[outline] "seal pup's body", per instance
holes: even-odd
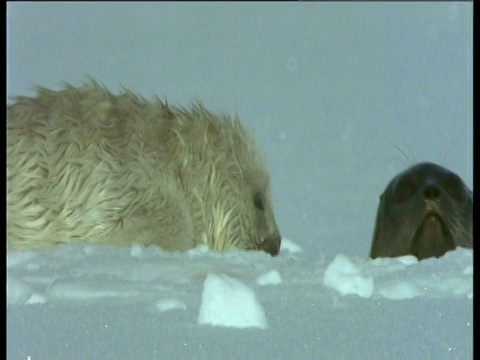
[[[62,243],[89,243],[127,246],[136,243],[147,245],[153,244],[172,251],[183,251],[205,243],[213,250],[224,251],[235,247],[248,250],[262,250],[275,256],[279,252],[281,237],[274,218],[267,168],[253,139],[236,118],[211,113],[199,102],[190,110],[168,106],[159,100],[149,101],[126,90],[116,96],[94,81],[77,88],[67,84],[62,91],[54,91],[39,87],[36,97],[17,97],[15,103],[7,107],[7,249],[35,249]]]

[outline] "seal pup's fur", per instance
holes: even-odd
[[[281,237],[274,218],[267,167],[253,138],[236,117],[213,114],[198,101],[189,111],[181,107],[171,107],[157,98],[150,102],[126,89],[116,96],[92,79],[88,84],[77,88],[67,83],[61,92],[38,87],[36,97],[17,97],[14,104],[7,106],[7,249],[35,249],[62,243],[89,243],[127,246],[136,243],[147,245],[153,244],[172,251],[183,251],[205,243],[213,250],[223,251],[233,248],[264,251],[275,256],[280,250]]]

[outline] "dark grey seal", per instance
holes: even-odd
[[[441,257],[447,252],[460,247],[473,249],[472,223],[473,219],[473,193],[458,175],[447,169],[437,164],[425,162],[417,164],[400,173],[392,179],[380,197],[370,254],[370,258],[387,257],[396,257],[412,254],[420,260],[432,257]]]

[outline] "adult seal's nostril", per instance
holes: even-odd
[[[440,187],[436,184],[430,184],[426,186],[425,186],[423,190],[423,195],[425,199],[430,200],[437,200],[439,199],[441,195],[441,191]]]
[[[420,163],[405,170],[393,178],[382,193],[378,207],[370,254],[370,258],[385,257],[396,257],[412,254],[420,260],[426,258],[443,256],[447,251],[454,250],[457,246],[473,249],[472,223],[473,219],[473,198],[472,193],[458,175],[443,167],[432,163]],[[423,201],[419,201],[419,196],[423,197]]]

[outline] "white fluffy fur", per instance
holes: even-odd
[[[129,245],[133,243],[154,244],[168,250],[186,250],[204,242],[219,252],[234,247],[263,250],[273,254],[280,245],[280,235],[273,215],[268,172],[253,139],[236,118],[211,113],[200,103],[195,103],[191,110],[164,105],[159,99],[148,101],[126,90],[119,95],[114,95],[94,80],[78,89],[68,84],[58,92],[39,87],[37,97],[17,97],[15,103],[7,108],[7,249],[33,249],[61,243],[95,243]]]

